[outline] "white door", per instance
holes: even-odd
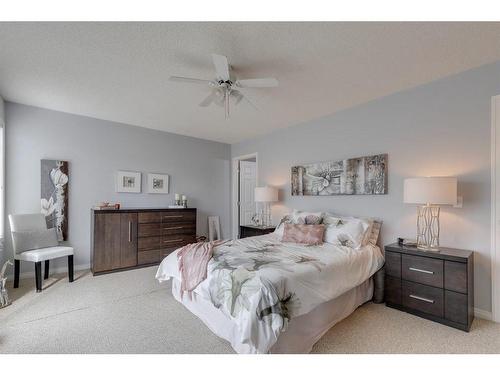
[[[239,188],[239,209],[240,225],[248,225],[252,224],[251,219],[255,212],[254,190],[256,186],[256,162],[246,161],[240,161],[239,164],[240,175]]]

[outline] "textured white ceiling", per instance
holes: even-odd
[[[229,143],[233,143],[316,118],[395,92],[494,61],[500,60],[500,23],[0,23],[0,94],[10,101]],[[168,82],[169,75],[181,75],[214,79],[210,53],[226,54],[236,74],[241,78],[274,76],[280,80],[280,87],[271,89],[247,89],[248,96],[259,106],[258,112],[243,101],[233,112],[230,119],[225,121],[222,107],[201,108],[197,105],[209,92],[206,87]]]

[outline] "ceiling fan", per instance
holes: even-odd
[[[225,118],[229,119],[230,99],[233,98],[234,104],[237,105],[244,99],[255,107],[243,94],[239,89],[252,88],[266,88],[278,86],[278,80],[275,78],[241,79],[231,76],[230,67],[226,56],[214,54],[212,54],[212,58],[215,69],[216,76],[214,80],[208,80],[195,78],[176,76],[171,76],[169,79],[170,81],[208,85],[212,89],[211,93],[198,105],[206,107],[213,103],[224,107],[225,113]]]

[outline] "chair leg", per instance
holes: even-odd
[[[35,274],[36,288],[36,292],[38,293],[42,291],[42,284],[41,265],[41,261],[39,262],[35,262]]]
[[[71,256],[68,256],[68,274],[69,282],[73,282],[74,280],[74,270],[73,255],[69,255]]]
[[[18,288],[19,286],[20,268],[20,260],[16,260],[18,259],[14,260],[14,288]]]
[[[49,275],[49,262],[50,262],[49,260],[45,260],[44,271],[44,279],[48,279]]]

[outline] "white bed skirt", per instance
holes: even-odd
[[[282,332],[277,341],[271,349],[270,353],[309,353],[316,342],[333,326],[350,315],[359,306],[372,299],[373,293],[373,281],[371,277],[363,283],[334,299],[318,306],[309,313],[291,319],[286,331]],[[220,311],[213,306],[211,302],[192,292],[191,300],[186,293],[181,299],[180,292],[180,281],[173,277],[172,282],[172,295],[190,311],[204,322],[213,333],[229,342],[237,353],[248,353],[253,352],[247,343],[241,343],[237,325]]]

